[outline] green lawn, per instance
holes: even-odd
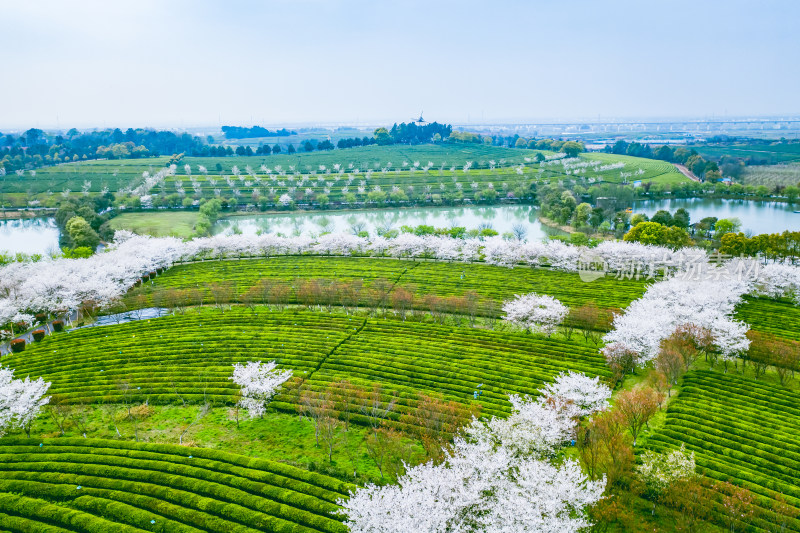
[[[158,237],[171,236],[183,238],[191,238],[194,233],[194,227],[199,215],[194,211],[157,211],[149,212],[124,213],[110,220],[110,225],[115,230],[129,230],[141,235],[150,235]]]

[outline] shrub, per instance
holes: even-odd
[[[26,343],[24,339],[16,339],[11,341],[10,345],[11,349],[12,352],[17,353],[24,351]]]
[[[34,315],[37,322],[38,323],[42,323],[46,321],[47,317],[46,313],[38,313]]]
[[[45,330],[41,329],[37,329],[32,332],[33,337],[34,341],[38,342],[43,340],[45,336]]]
[[[64,330],[64,324],[62,320],[55,320],[52,325],[55,332],[60,332]]]

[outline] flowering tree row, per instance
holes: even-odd
[[[368,239],[346,234],[329,234],[318,237],[281,237],[273,235],[249,236],[221,236],[196,239],[186,242],[171,238],[148,238],[120,230],[109,251],[84,259],[63,259],[45,260],[33,263],[12,263],[0,269],[0,324],[33,320],[27,313],[44,311],[59,313],[78,308],[86,301],[97,307],[104,307],[122,295],[145,275],[168,267],[177,262],[211,257],[292,255],[296,254],[361,255],[404,258],[428,258],[445,261],[484,261],[489,264],[510,267],[521,265],[537,266],[544,264],[558,270],[574,272],[579,270],[586,260],[602,264],[603,270],[631,270],[631,264],[637,264],[636,272],[653,275],[661,271],[678,269],[687,264],[704,264],[708,261],[705,252],[698,250],[673,251],[665,248],[634,243],[606,242],[591,250],[554,241],[540,242],[508,241],[501,238],[491,238],[484,240],[402,234],[392,239],[380,237]]]
[[[699,336],[709,333],[710,339],[696,339],[706,342],[726,360],[742,355],[749,348],[750,342],[747,337],[748,325],[733,318],[736,307],[746,294],[759,294],[771,297],[790,297],[800,304],[800,269],[786,264],[771,264],[761,267],[753,261],[734,260],[719,266],[707,265],[702,269],[671,276],[650,286],[643,296],[629,305],[625,312],[615,318],[612,331],[604,337],[606,344],[603,351],[610,363],[619,365],[619,359],[632,358],[634,364],[643,364],[655,358],[659,351],[661,343],[681,327],[692,326]]]

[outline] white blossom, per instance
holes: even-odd
[[[0,437],[4,434],[6,429],[10,427],[23,428],[27,430],[38,415],[42,407],[49,402],[49,397],[44,397],[51,383],[46,382],[40,377],[36,380],[30,380],[29,376],[24,379],[14,379],[13,370],[0,367]]]
[[[605,384],[600,382],[599,376],[591,378],[582,373],[570,371],[559,374],[553,382],[546,385],[541,392],[547,397],[563,400],[574,405],[580,417],[589,416],[595,412],[607,410],[609,406],[608,401],[612,393],[611,389]]]
[[[568,308],[556,299],[550,296],[533,293],[518,295],[512,300],[505,301],[502,309],[505,314],[503,320],[527,330],[544,333],[548,335],[552,334],[569,312]]]
[[[281,385],[293,375],[291,370],[280,371],[276,369],[276,363],[272,361],[266,363],[250,361],[244,365],[238,363],[234,364],[234,370],[230,379],[241,387],[241,395],[238,406],[248,411],[249,416],[253,418],[263,415],[266,411],[266,407],[272,397]]]

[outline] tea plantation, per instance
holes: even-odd
[[[222,294],[225,301],[242,302],[243,295],[264,281],[283,286],[287,289],[282,299],[288,303],[299,304],[298,293],[305,282],[312,280],[359,283],[359,293],[352,295],[358,305],[365,306],[370,298],[369,288],[376,288],[374,281],[382,280],[381,290],[391,291],[403,288],[415,295],[414,308],[425,309],[424,296],[461,297],[472,291],[481,299],[480,314],[496,316],[503,301],[515,295],[533,291],[550,294],[572,308],[592,302],[603,308],[620,309],[641,296],[646,288],[644,281],[603,278],[587,283],[576,274],[537,268],[520,267],[511,269],[479,264],[410,261],[390,259],[303,256],[223,261],[207,261],[176,266],[155,279],[152,283],[131,291],[126,301],[128,308],[162,303],[169,290],[196,290],[195,302],[212,303],[216,300],[211,288],[216,284],[229,284],[230,290]],[[269,303],[270,295],[255,296],[258,303]],[[342,305],[342,297],[334,297],[335,304]],[[191,298],[185,292],[182,298]]]
[[[511,411],[510,394],[534,395],[564,371],[578,371],[613,384],[612,370],[598,349],[607,323],[590,330],[570,320],[552,336],[528,334],[499,322],[501,303],[519,293],[551,294],[573,310],[589,305],[603,313],[617,312],[645,293],[645,282],[604,278],[585,284],[578,275],[541,268],[507,268],[488,265],[355,257],[286,256],[204,261],[177,265],[129,292],[119,310],[133,311],[154,305],[172,310],[166,317],[58,331],[1,360],[17,374],[50,381],[51,404],[35,422],[29,438],[17,429],[0,439],[0,531],[215,531],[346,532],[336,501],[366,482],[390,482],[403,471],[402,460],[417,464],[427,459],[431,444],[451,439],[454,420],[466,421],[470,415],[507,417]],[[702,358],[684,377],[635,450],[670,451],[683,445],[695,454],[697,469],[708,485],[727,481],[752,493],[755,512],[744,531],[773,531],[769,517],[780,500],[800,514],[800,450],[797,445],[800,395],[787,372],[779,385],[772,369],[753,380],[753,369],[710,367]],[[234,363],[269,360],[294,373],[271,402],[264,418],[249,419],[236,408],[238,387],[231,379]],[[752,297],[739,306],[737,317],[761,332],[797,341],[798,310],[791,302]],[[314,406],[327,401],[336,403],[339,422],[353,427],[349,433],[327,428],[314,418]],[[701,497],[713,514],[706,517],[707,532],[726,522],[726,501],[712,491]],[[633,526],[609,531],[635,531],[655,522],[662,531],[677,531],[661,509],[651,517],[648,503]],[[402,436],[383,460],[370,439],[378,427]],[[637,370],[616,391],[629,389],[646,378]],[[319,462],[297,462],[312,447]],[[800,531],[797,516],[786,521],[786,531]],[[440,410],[427,419],[418,415],[422,409]],[[436,308],[431,296],[451,304]]]

